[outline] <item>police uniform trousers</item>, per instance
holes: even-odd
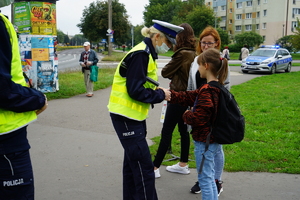
[[[34,181],[32,167],[31,163],[30,158],[29,150],[25,150],[23,151],[6,154],[7,155],[0,154],[0,200],[34,200]]]
[[[124,149],[123,176],[123,200],[158,200],[157,195],[155,187],[154,167],[152,162],[150,153],[148,145],[146,139],[146,121],[138,121],[134,120],[118,115],[110,113],[110,114],[114,128]]]

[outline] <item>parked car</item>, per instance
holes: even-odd
[[[248,73],[249,71],[258,72],[267,72],[271,74],[273,74],[280,70],[285,70],[285,72],[289,72],[291,71],[292,61],[292,57],[287,49],[281,48],[278,46],[262,46],[262,47],[258,49],[249,55],[249,56],[242,60],[241,69],[243,73]]]

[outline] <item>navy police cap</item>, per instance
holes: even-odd
[[[179,26],[174,25],[167,22],[156,20],[152,20],[154,23],[153,27],[165,34],[168,39],[168,40],[174,44],[176,44],[176,39],[175,39],[177,34],[184,30],[184,28]]]

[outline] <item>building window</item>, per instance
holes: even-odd
[[[223,22],[226,22],[226,16],[223,16],[221,17]]]
[[[267,0],[264,0],[264,3],[267,3]]]
[[[217,12],[218,11],[217,7],[215,7],[213,8],[214,12]]]
[[[251,7],[252,5],[252,1],[247,1],[246,3],[247,7]]]
[[[240,25],[235,27],[236,29],[236,31],[241,31],[241,26]]]
[[[293,4],[296,4],[296,0],[293,0]]]
[[[257,0],[257,5],[260,5],[260,0]]]
[[[224,11],[226,10],[226,6],[221,6],[221,10]]]
[[[293,8],[293,13],[296,14],[300,14],[300,9],[298,8]]]
[[[236,20],[241,20],[242,18],[242,14],[236,14]]]
[[[262,24],[262,29],[266,29],[267,24],[265,23]]]
[[[229,13],[232,13],[232,8],[230,8],[229,11]]]
[[[237,8],[242,8],[242,2],[238,3],[236,5]]]
[[[296,21],[292,21],[292,26],[291,31],[295,31],[295,28],[298,27],[298,22]]]
[[[251,31],[252,29],[252,25],[245,25],[246,32],[247,31]]]
[[[264,10],[263,12],[263,16],[267,16],[267,10]]]
[[[262,36],[264,43],[266,39],[266,36]]]
[[[259,30],[259,24],[256,24],[256,30]]]
[[[232,24],[232,19],[230,19],[229,22],[229,24]]]
[[[293,28],[298,27],[298,25],[297,21],[292,21],[292,27],[295,27]]]
[[[246,19],[251,19],[252,17],[252,13],[246,13]]]
[[[261,17],[260,16],[260,12],[257,12],[257,18]]]

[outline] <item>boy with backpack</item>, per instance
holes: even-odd
[[[202,85],[201,87],[193,91],[176,92],[171,90],[171,99],[170,103],[178,103],[183,105],[192,107],[192,109],[186,111],[183,115],[184,122],[192,126],[191,134],[194,141],[195,148],[194,152],[197,166],[199,184],[202,192],[202,200],[218,200],[218,194],[214,177],[214,156],[219,146],[222,142],[218,144],[217,139],[219,133],[223,136],[222,132],[220,133],[218,129],[231,129],[235,130],[239,126],[238,139],[234,139],[235,142],[239,141],[243,138],[244,130],[244,119],[237,106],[233,115],[229,114],[234,106],[227,108],[228,103],[232,105],[236,104],[234,98],[223,86],[228,73],[227,60],[221,58],[218,50],[211,48],[200,54],[197,61],[199,65],[199,71],[202,78],[207,78],[207,83]],[[216,124],[219,115],[218,109],[228,112],[229,123],[228,125],[220,124]],[[231,136],[226,136],[225,139],[231,138]],[[238,124],[231,127],[233,123]]]

